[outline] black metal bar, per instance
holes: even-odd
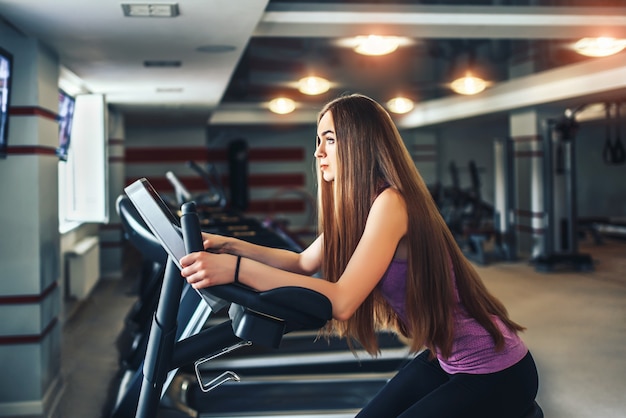
[[[509,260],[513,260],[517,258],[517,239],[514,228],[514,219],[516,199],[515,163],[514,148],[514,143],[513,139],[507,137],[504,142],[505,164],[505,176],[506,174],[505,185],[506,192],[505,201],[506,199],[505,206],[506,210],[503,216],[506,216],[505,223],[506,227],[505,236],[505,240],[507,248],[507,255]]]
[[[553,160],[552,144],[553,140],[552,136],[553,132],[554,120],[547,119],[543,125],[543,206],[544,210],[543,235],[543,242],[542,257],[549,258],[554,252],[554,245],[553,241],[554,227],[554,214],[553,195],[554,191]]]
[[[195,202],[188,202],[181,206],[182,215],[180,219],[185,250],[187,254],[204,250],[199,217],[196,210]]]
[[[143,380],[136,413],[136,418],[152,418],[156,416],[160,401],[161,393],[171,360],[173,348],[175,342],[177,325],[176,320],[184,282],[180,276],[180,272],[174,260],[168,257],[160,298],[152,324],[143,369]]]
[[[575,151],[575,141],[573,137],[565,143],[565,160],[567,176],[566,177],[566,188],[568,207],[568,249],[571,254],[575,254],[578,253],[578,233],[577,228],[578,218],[577,207],[576,174]]]

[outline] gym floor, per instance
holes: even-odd
[[[539,273],[526,261],[476,266],[490,290],[504,302],[513,318],[528,328],[523,335],[536,360],[540,375],[540,386],[538,399],[546,418],[622,418],[626,409],[626,267],[626,241],[607,241],[602,245],[584,241],[580,245],[580,251],[591,255],[595,263],[595,271],[583,273],[568,271]],[[88,299],[71,310],[63,331],[62,379],[66,387],[55,417],[70,418],[106,418],[116,390],[118,365],[116,341],[123,327],[123,319],[135,300],[133,289],[138,272],[131,251],[123,280],[101,281]]]

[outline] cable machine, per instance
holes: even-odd
[[[578,271],[592,271],[594,267],[592,259],[588,254],[579,253],[578,248],[576,163],[575,158],[575,140],[579,125],[575,119],[576,113],[583,109],[581,107],[573,111],[566,111],[564,115],[557,119],[547,119],[543,121],[543,164],[542,168],[543,180],[544,228],[541,253],[536,257],[532,261],[537,271],[550,272],[560,268],[569,268]]]
[[[513,142],[511,138],[505,138],[503,139],[498,139],[494,142],[495,196],[494,219],[494,228],[496,232],[496,249],[499,260],[514,261],[517,259],[517,240],[515,234],[514,216],[515,200],[515,182]]]

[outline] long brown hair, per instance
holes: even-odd
[[[385,328],[394,328],[410,340],[410,347],[414,352],[424,348],[437,349],[446,357],[450,355],[453,343],[455,295],[453,277],[456,281],[459,297],[467,312],[486,328],[493,338],[498,349],[504,345],[504,339],[490,315],[498,316],[512,330],[519,331],[525,329],[509,319],[505,307],[489,293],[475,270],[462,253],[444,221],[426,185],[420,175],[392,119],[383,107],[373,100],[363,95],[354,94],[340,97],[327,104],[319,113],[318,124],[324,113],[331,112],[333,116],[337,146],[337,169],[334,182],[326,182],[318,173],[318,217],[319,229],[324,235],[322,272],[327,281],[336,282],[344,271],[363,233],[371,205],[383,185],[395,188],[404,198],[408,213],[408,267],[406,291],[406,305],[407,323],[403,323],[384,300],[376,287],[348,321],[330,321],[327,331],[347,337],[349,341],[356,341],[371,354],[379,353],[376,331]]]

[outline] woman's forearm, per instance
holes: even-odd
[[[242,256],[279,269],[300,274],[312,274],[312,272],[304,271],[300,264],[300,254],[289,250],[273,248],[255,244],[240,239],[232,238],[227,238],[222,252],[235,255]]]

